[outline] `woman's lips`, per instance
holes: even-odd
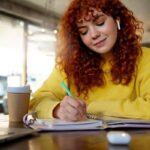
[[[101,47],[105,44],[106,38],[94,44],[94,46],[99,47]]]

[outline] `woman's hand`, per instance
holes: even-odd
[[[81,100],[78,98],[67,96],[66,95],[59,105],[57,105],[53,112],[54,116],[54,117],[58,118],[62,120],[71,121],[77,121],[81,120],[86,119],[86,106],[85,102]]]

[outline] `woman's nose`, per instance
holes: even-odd
[[[91,38],[94,40],[98,38],[101,34],[100,33],[97,29],[93,28],[91,30]]]

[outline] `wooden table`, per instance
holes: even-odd
[[[122,129],[122,130],[130,133],[132,137],[132,139],[131,143],[127,146],[114,146],[109,144],[106,138],[106,134],[109,130],[96,131],[68,132],[42,132],[35,136],[30,136],[15,140],[8,143],[1,144],[0,146],[0,150],[150,150],[150,129]],[[24,127],[24,125],[22,124],[6,124],[6,126],[15,127]],[[0,128],[1,126],[2,121],[0,118]]]

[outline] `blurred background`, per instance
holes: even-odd
[[[30,85],[33,93],[37,89],[48,76],[51,72],[54,66],[55,62],[55,48],[57,40],[56,37],[58,24],[60,19],[71,0],[0,0],[0,111],[7,112],[5,105],[5,101],[7,98],[6,90],[8,86],[18,86],[28,84]],[[144,28],[145,30],[142,42],[141,44],[150,47],[150,0],[121,0],[125,5],[134,12],[135,16],[144,22]]]

